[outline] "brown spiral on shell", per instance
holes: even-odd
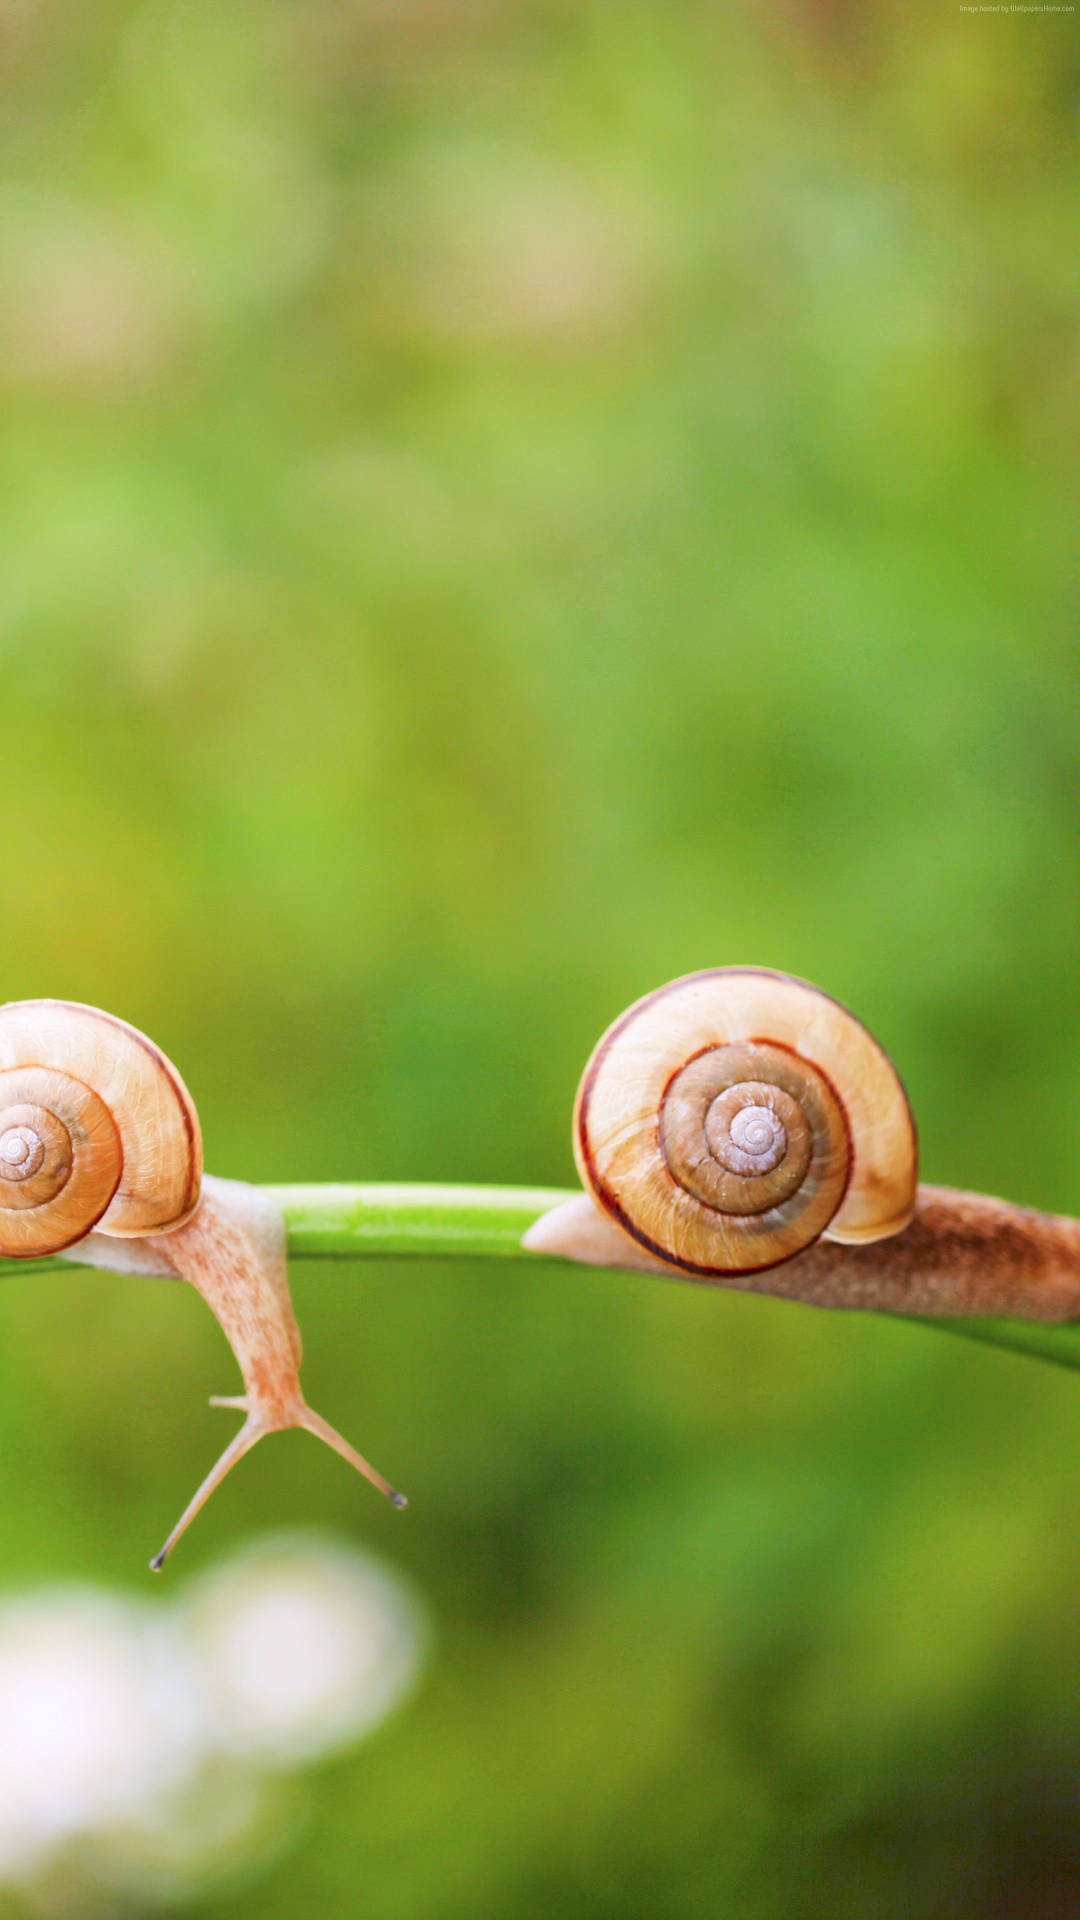
[[[153,1043],[126,1022],[87,1006],[51,1000],[12,1002],[0,1007],[0,1255],[29,1258],[62,1251],[94,1229],[123,1238],[171,1231],[189,1216],[198,1202],[202,1170],[201,1136],[196,1110],[179,1074]]]
[[[607,1215],[653,1255],[685,1271],[706,1277],[764,1270],[793,1256],[822,1235],[852,1243],[898,1233],[911,1219],[917,1178],[916,1132],[902,1084],[884,1052],[850,1012],[802,980],[758,970],[718,969],[680,979],[637,1002],[600,1040],[581,1083],[575,1117],[575,1153],[584,1184]]]

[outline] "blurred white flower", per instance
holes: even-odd
[[[188,1640],[200,1668],[213,1736],[226,1752],[284,1762],[303,1762],[356,1739],[382,1718],[415,1675],[423,1640],[419,1612],[398,1584],[372,1562],[330,1544],[285,1537],[259,1543],[204,1578],[188,1593]]]
[[[289,1536],[261,1541],[195,1582],[177,1602],[139,1602],[86,1588],[46,1589],[0,1602],[0,1884],[35,1886],[39,1908],[49,1910],[41,1889],[54,1859],[99,1886],[136,1886],[149,1897],[176,1898],[186,1881],[266,1844],[267,1768],[275,1775],[357,1740],[386,1715],[416,1674],[425,1638],[422,1611],[391,1574],[359,1553],[326,1541]]]
[[[0,1873],[22,1871],[74,1836],[139,1815],[185,1783],[200,1764],[205,1746],[205,1712],[192,1683],[193,1670],[181,1637],[155,1610],[84,1589],[52,1590],[0,1605]]]

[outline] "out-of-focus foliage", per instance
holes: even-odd
[[[464,0],[3,0],[0,245],[3,996],[54,994],[97,1001],[145,1026],[179,1061],[201,1105],[213,1170],[241,1177],[567,1181],[571,1092],[595,1035],[635,993],[702,964],[753,960],[811,976],[863,1013],[907,1075],[931,1176],[1062,1209],[1080,1206],[1080,814],[1076,538],[1080,435],[1076,19],[969,14],[952,5]],[[296,1271],[312,1394],[413,1496],[401,1518],[298,1436],[259,1449],[184,1543],[193,1570],[272,1520],[338,1527],[409,1567],[441,1622],[427,1688],[369,1747],[325,1772],[306,1839],[274,1865],[274,1920],[549,1920],[1048,1915],[1080,1904],[1080,1394],[1074,1378],[921,1331],[638,1279],[515,1274],[455,1265]],[[222,1440],[206,1394],[233,1390],[231,1360],[199,1299],[168,1285],[72,1274],[0,1294],[0,1578],[129,1585]],[[208,1895],[205,1920],[257,1920],[268,1892],[253,1881]]]

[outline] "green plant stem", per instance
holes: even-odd
[[[522,1234],[542,1213],[571,1196],[567,1191],[533,1188],[323,1184],[266,1187],[284,1211],[290,1256],[314,1260],[489,1258],[514,1262],[523,1267],[557,1266],[567,1270],[574,1264],[523,1248]],[[918,1324],[1080,1370],[1080,1321],[1057,1326],[1034,1321],[916,1316]],[[80,1264],[69,1258],[54,1257],[38,1260],[0,1260],[0,1277],[18,1278],[32,1272],[69,1269]],[[594,1269],[598,1276],[615,1269]]]

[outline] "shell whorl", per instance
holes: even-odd
[[[46,999],[0,1005],[0,1255],[26,1258],[58,1252],[94,1229],[122,1237],[167,1232],[187,1219],[198,1201],[202,1170],[201,1136],[196,1111],[182,1079],[161,1052],[135,1028],[94,1008]]]
[[[575,1152],[583,1182],[606,1213],[652,1253],[676,1267],[705,1277],[759,1270],[781,1263],[824,1234],[840,1240],[871,1240],[899,1231],[911,1218],[917,1174],[915,1129],[901,1082],[883,1051],[851,1013],[803,981],[758,970],[720,969],[680,979],[637,1002],[600,1040],[582,1080],[575,1117]]]

